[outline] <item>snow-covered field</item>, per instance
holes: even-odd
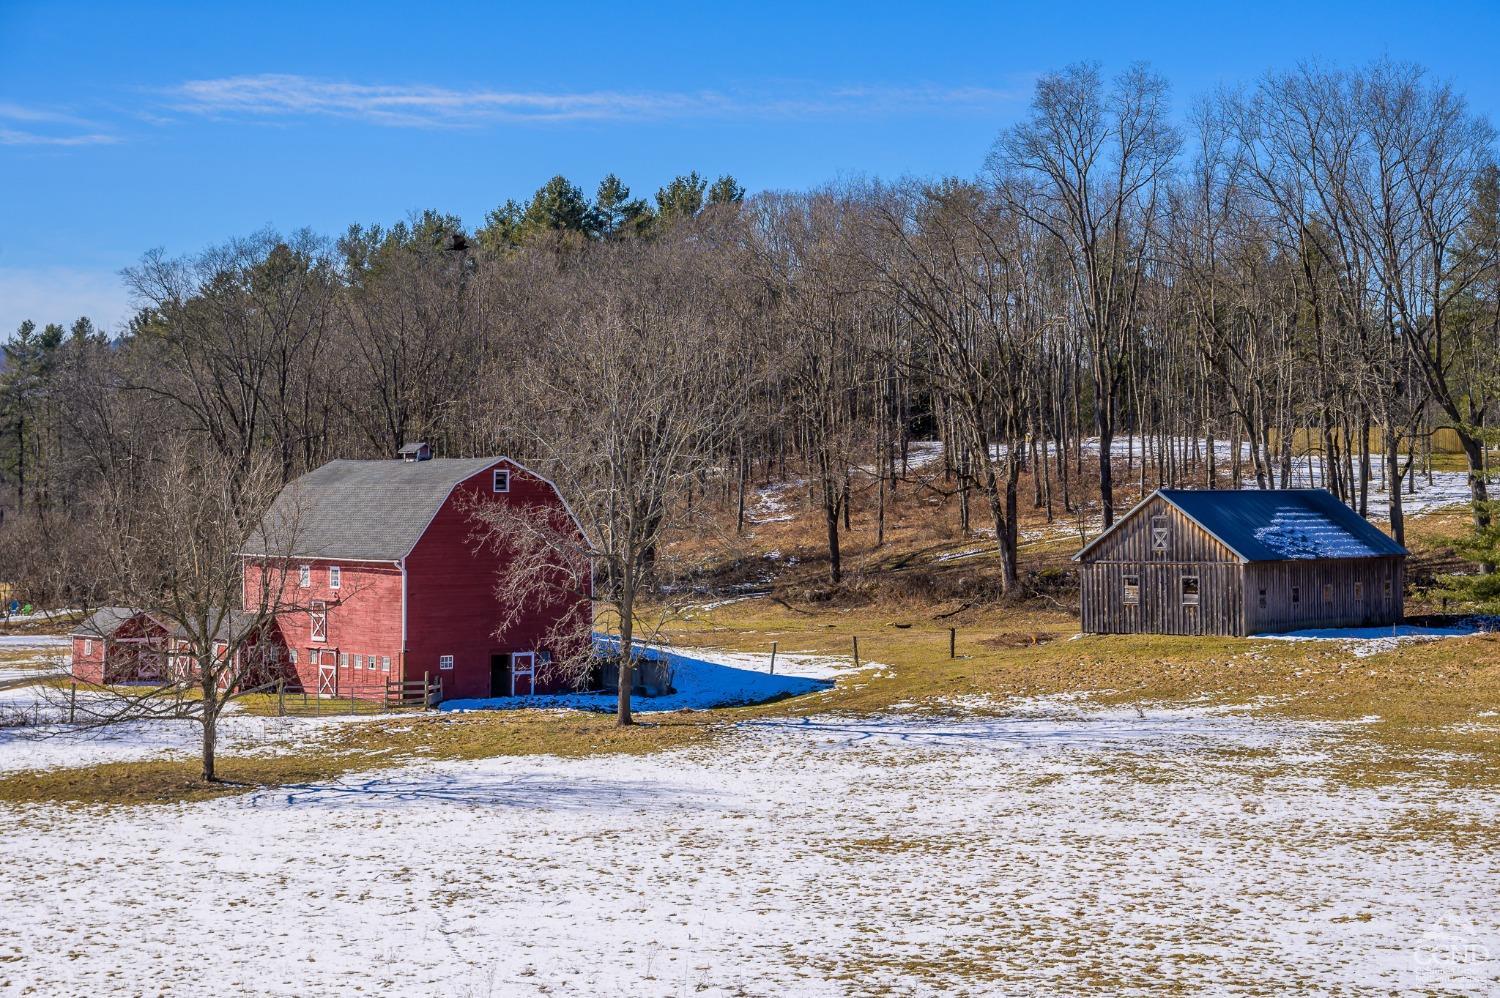
[[[654,995],[1151,993],[1175,985],[1191,993],[1430,990],[1485,995],[1500,987],[1500,910],[1494,853],[1463,849],[1463,835],[1416,836],[1414,822],[1492,825],[1500,809],[1494,798],[1424,787],[1353,789],[1321,779],[1318,764],[1346,750],[1340,731],[1189,711],[1088,713],[1041,701],[1007,719],[840,718],[746,724],[716,745],[645,758],[522,758],[430,765],[192,805],[85,812],[46,809],[0,812],[7,871],[0,881],[0,989],[64,995],[133,994]]]

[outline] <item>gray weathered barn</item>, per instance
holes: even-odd
[[[1406,550],[1325,490],[1177,490],[1159,489],[1078,552],[1083,631],[1094,633],[1148,633],[1242,635],[1317,627],[1392,625],[1402,618]]]

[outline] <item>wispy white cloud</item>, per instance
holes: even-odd
[[[806,86],[757,91],[630,92],[616,91],[556,92],[359,83],[288,74],[262,74],[187,81],[167,93],[167,103],[175,111],[223,117],[285,118],[327,116],[355,119],[392,127],[468,126],[499,122],[543,122],[742,117],[796,118],[840,114],[886,114],[919,111],[965,111],[1011,105],[1025,96],[1021,90],[972,87],[948,88],[934,86],[817,88]]]
[[[102,133],[67,134],[63,135],[43,133],[0,127],[0,145],[14,146],[25,145],[56,146],[66,147],[111,144],[119,141],[118,136]]]
[[[117,136],[100,130],[94,123],[70,114],[46,108],[35,107],[0,101],[0,145],[81,146],[108,144],[119,141]]]

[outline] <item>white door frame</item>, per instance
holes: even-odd
[[[535,695],[535,652],[515,652],[511,654],[511,695],[516,697],[516,681],[518,676],[523,675],[529,680],[530,688],[528,695]]]
[[[331,662],[325,662],[325,658],[329,653],[329,649],[310,649],[318,671],[318,695],[337,695],[338,663],[338,655],[336,651],[332,653]]]

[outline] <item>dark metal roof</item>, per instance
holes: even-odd
[[[470,459],[434,459],[416,462],[396,460],[335,460],[293,481],[281,492],[262,524],[246,542],[245,553],[347,560],[400,561],[411,551],[456,485],[504,460],[498,456]]]
[[[1324,489],[1268,490],[1196,490],[1160,489],[1156,493],[1247,562],[1405,556],[1408,551]],[[1113,531],[1112,527],[1075,555],[1077,561]],[[1145,501],[1116,523],[1117,528],[1145,505]]]

